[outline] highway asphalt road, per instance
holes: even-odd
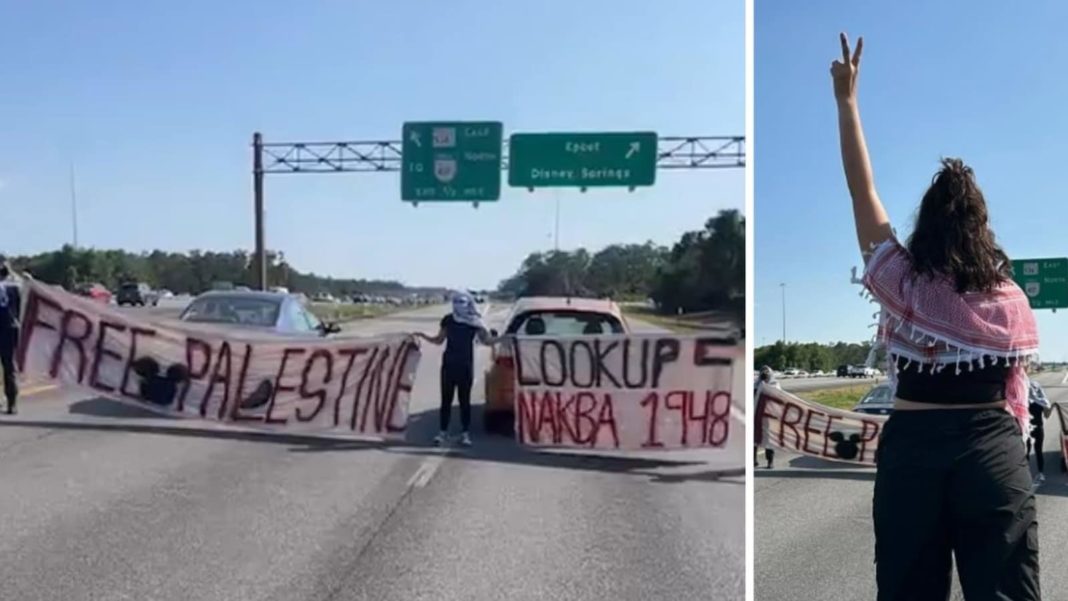
[[[58,601],[129,599],[163,601],[269,600],[273,601],[434,600],[742,599],[744,595],[744,429],[736,418],[729,449],[653,454],[540,453],[518,449],[511,440],[481,435],[476,421],[474,449],[436,449],[427,444],[437,428],[439,348],[427,344],[417,379],[409,444],[389,446],[199,429],[197,421],[165,419],[128,406],[59,389],[28,386],[18,416],[0,418],[0,599]],[[440,307],[349,324],[348,332],[435,331],[444,309]],[[505,307],[491,309],[487,321],[499,329]],[[489,349],[479,350],[477,374],[482,374]],[[473,388],[478,403],[482,398],[481,376]]]
[[[757,468],[754,483],[755,513],[755,598],[785,601],[820,599],[875,599],[874,539],[870,517],[875,470],[818,460],[777,451],[775,470]],[[1060,424],[1055,413],[1046,423],[1045,460],[1046,483],[1037,489],[1041,580],[1044,601],[1068,601],[1068,563],[1062,551],[1068,547],[1068,478],[1061,470],[1059,443]],[[1068,402],[1068,385],[1060,384],[1065,374],[1046,374],[1038,378],[1052,401]],[[953,599],[962,599],[955,589]]]

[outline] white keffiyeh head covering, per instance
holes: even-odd
[[[452,298],[452,316],[455,321],[474,327],[481,329],[485,329],[482,317],[472,296],[465,292],[457,292]]]

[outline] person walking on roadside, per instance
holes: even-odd
[[[1040,485],[1045,481],[1044,468],[1044,455],[1043,451],[1044,441],[1044,422],[1052,413],[1053,407],[1041,386],[1032,379],[1029,383],[1029,409],[1031,420],[1031,435],[1028,441],[1027,452],[1029,459],[1032,449],[1034,450],[1037,470],[1034,480],[1035,486]]]
[[[760,393],[762,388],[766,386],[781,389],[779,382],[774,379],[774,371],[768,366],[764,366],[761,370],[755,384],[754,397],[755,403],[760,403]],[[764,450],[764,455],[767,469],[773,469],[774,461],[774,449],[766,443],[766,440],[755,440],[754,449],[754,466],[759,468],[759,459],[760,449],[763,444]],[[755,415],[762,415],[762,412],[758,410]],[[763,431],[759,427],[758,431]]]
[[[954,560],[965,600],[1039,601],[1040,597],[1037,511],[1024,442],[1029,420],[1026,366],[1038,351],[1038,330],[1027,296],[1012,280],[1011,263],[990,229],[987,204],[971,169],[958,159],[945,159],[922,199],[911,237],[899,243],[876,189],[860,118],[856,89],[864,39],[860,39],[853,53],[845,34],[840,35],[842,57],[831,65],[843,167],[851,199],[857,238],[866,264],[862,284],[881,308],[880,331],[888,358],[888,372],[894,392],[894,410],[881,431],[873,503],[877,600],[949,599]]]
[[[440,383],[441,391],[441,403],[439,417],[440,431],[434,439],[434,444],[441,445],[447,443],[453,398],[458,396],[462,430],[459,441],[462,446],[472,446],[470,435],[471,411],[470,400],[474,377],[474,343],[476,339],[483,344],[490,345],[496,341],[484,324],[473,297],[469,293],[461,292],[452,297],[452,312],[441,319],[439,333],[432,337],[420,332],[415,335],[433,344],[439,345],[444,342],[446,346],[442,358]]]
[[[4,258],[0,257],[0,369],[3,373],[3,385],[6,402],[6,414],[13,415],[17,410],[18,383],[15,362],[15,353],[18,346],[20,323],[21,299],[19,287],[14,283],[10,281],[11,271],[10,267]]]

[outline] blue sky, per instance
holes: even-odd
[[[874,306],[858,297],[859,288],[849,284],[850,268],[861,265],[838,148],[836,115],[828,67],[839,54],[838,31],[866,37],[859,84],[860,105],[879,192],[900,237],[909,235],[919,200],[943,156],[959,156],[973,166],[988,201],[994,230],[1011,259],[1068,256],[1068,241],[1062,225],[1067,193],[1064,180],[1068,126],[1068,46],[1063,41],[1063,24],[1068,21],[1068,3],[1028,2],[1026,11],[1011,3],[978,1],[865,3],[840,1],[778,2],[758,0],[754,15],[755,43],[755,344],[770,344],[782,337],[781,283],[786,282],[787,339],[795,341],[857,341],[869,338]],[[1039,311],[1043,355],[1050,360],[1068,360],[1068,312]]]
[[[500,120],[507,134],[516,131],[569,131],[654,130],[663,135],[739,135],[744,133],[744,4],[739,0],[623,4],[610,0],[525,3],[482,1],[328,2],[23,2],[0,0],[0,208],[5,216],[0,253],[26,253],[52,249],[71,240],[69,165],[75,163],[81,244],[86,246],[176,250],[252,248],[251,132],[261,130],[267,141],[399,139],[404,120]],[[529,252],[553,247],[554,191],[533,193],[506,188],[497,205],[411,205],[400,202],[399,174],[268,175],[266,186],[268,248],[282,249],[297,269],[342,276],[399,278],[409,283],[491,287],[510,275]],[[561,191],[561,248],[596,248],[615,242],[671,242],[721,209],[744,207],[744,172],[733,170],[659,172],[656,187],[637,191]]]

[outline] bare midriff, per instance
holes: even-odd
[[[967,409],[1003,409],[1008,405],[1005,400],[983,403],[965,404],[955,403],[951,404],[933,403],[910,401],[894,398],[894,411],[926,410]]]

